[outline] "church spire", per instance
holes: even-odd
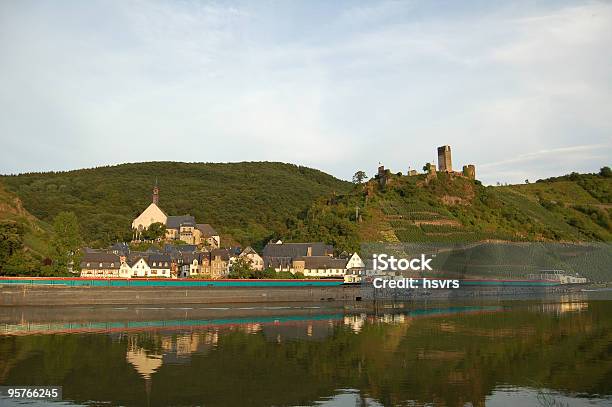
[[[156,177],[155,184],[155,185],[153,189],[152,202],[156,205],[158,205],[159,199],[159,190],[157,182],[157,178]]]

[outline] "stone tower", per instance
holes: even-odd
[[[472,164],[467,165],[463,166],[463,175],[468,178],[473,179],[475,179],[475,166]]]
[[[442,172],[452,172],[451,148],[449,145],[439,146],[437,150],[438,152],[438,170]]]
[[[159,189],[156,181],[154,188],[153,187],[152,202],[156,205],[158,205],[159,199]]]

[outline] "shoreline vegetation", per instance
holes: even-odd
[[[76,248],[84,246],[102,248],[119,241],[129,241],[131,234],[130,222],[146,204],[152,183],[157,180],[164,191],[161,199],[163,206],[173,213],[188,213],[211,223],[220,231],[223,241],[233,246],[251,246],[259,251],[270,239],[282,239],[286,242],[320,241],[334,246],[338,253],[357,251],[362,242],[399,243],[403,242],[456,243],[485,241],[532,242],[612,242],[612,176],[609,166],[594,174],[572,174],[519,185],[483,186],[479,181],[440,172],[434,177],[423,174],[388,173],[384,184],[378,176],[368,179],[361,170],[353,185],[317,170],[288,164],[263,162],[222,164],[152,162],[103,167],[63,172],[34,173],[0,176],[0,275],[52,276],[65,274],[68,262],[79,264],[68,252],[77,256]],[[245,276],[241,278],[275,278],[274,276]],[[154,242],[143,246],[154,247]]]

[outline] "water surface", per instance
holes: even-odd
[[[534,302],[527,301],[447,304],[400,304],[356,309],[314,304],[304,305],[185,306],[48,308],[0,308],[0,385],[62,385],[65,405],[125,405],[129,406],[204,405],[232,406],[299,405],[335,405],[560,406],[612,405],[612,302],[576,297]]]

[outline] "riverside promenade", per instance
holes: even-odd
[[[179,280],[144,279],[92,279],[70,278],[26,278],[2,277],[0,281],[0,306],[19,306],[24,305],[43,306],[66,305],[130,305],[175,304],[238,303],[338,301],[356,301],[359,296],[360,286],[344,285],[342,280],[197,280],[193,279]]]

